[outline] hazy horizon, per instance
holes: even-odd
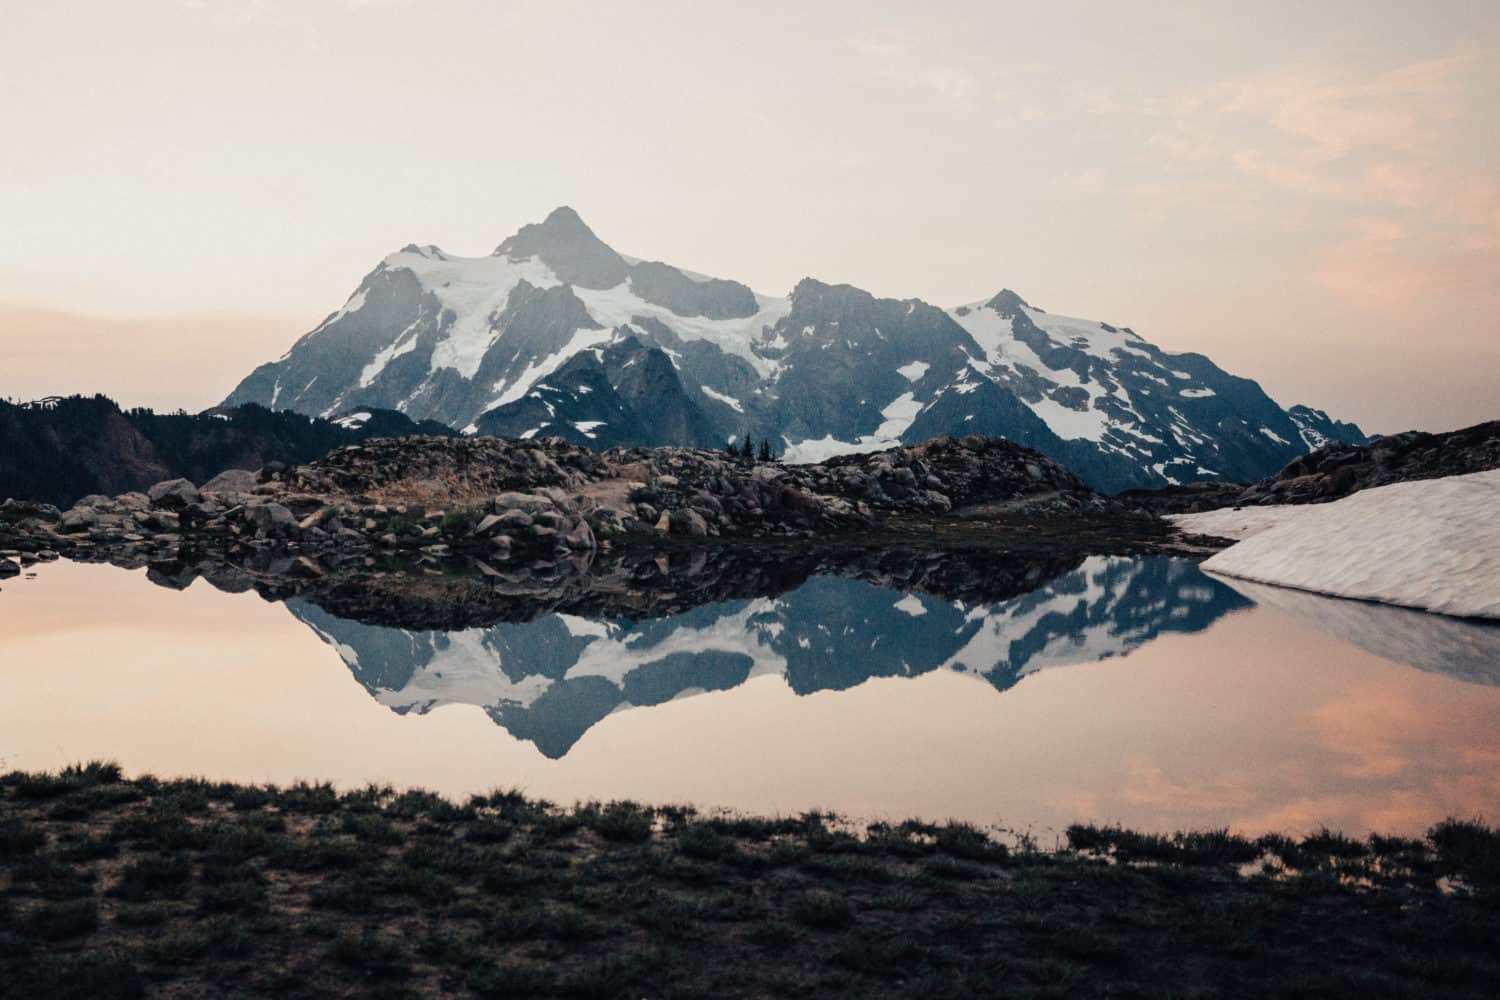
[[[129,404],[202,409],[337,308],[381,257],[411,241],[477,256],[560,204],[570,205],[614,248],[783,294],[805,275],[950,307],[1009,288],[1050,311],[1128,325],[1165,350],[1202,352],[1232,374],[1255,379],[1281,404],[1308,403],[1376,432],[1447,429],[1500,417],[1500,177],[1500,58],[1500,9],[1487,3],[1274,5],[1054,5],[1045,11],[959,3],[915,12],[897,4],[661,5],[648,10],[451,0],[148,0],[142,4],[0,5],[0,119],[10,140],[0,155],[0,306],[1,396],[106,392]]]

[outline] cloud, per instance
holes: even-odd
[[[864,34],[845,37],[843,46],[857,55],[876,77],[927,93],[944,101],[965,102],[977,97],[982,89],[979,77],[973,70],[954,62],[934,59],[916,52],[908,42],[887,34]]]

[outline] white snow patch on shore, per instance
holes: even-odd
[[[1485,472],[1369,489],[1330,504],[1297,507],[1280,523],[1266,528],[1204,562],[1202,569],[1232,577],[1354,599],[1375,601],[1456,616],[1500,618],[1500,469]]]
[[[1243,541],[1270,528],[1289,523],[1307,512],[1315,509],[1315,505],[1274,505],[1239,508],[1228,508],[1196,513],[1169,515],[1165,518],[1184,532]]]

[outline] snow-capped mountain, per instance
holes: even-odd
[[[783,299],[755,293],[743,285],[621,255],[602,242],[570,208],[558,208],[542,223],[525,226],[485,258],[456,257],[431,246],[409,246],[380,262],[346,303],[278,360],[255,369],[226,400],[330,416],[381,406],[476,433],[523,437],[555,435],[593,446],[629,443],[715,445],[747,435],[774,440],[789,461],[808,460],[953,434],[993,434],[1042,450],[1105,491],[1206,479],[1255,481],[1325,441],[1365,441],[1359,429],[1307,407],[1281,408],[1252,381],[1228,375],[1202,355],[1164,353],[1125,326],[1054,316],[1008,291],[948,311],[915,299],[882,299],[853,287],[804,279]]]
[[[423,712],[454,702],[482,706],[497,723],[552,758],[561,757],[596,723],[618,709],[659,704],[691,694],[732,688],[755,676],[779,676],[799,695],[850,688],[874,677],[917,676],[940,668],[967,673],[1002,691],[1041,669],[1123,655],[1164,632],[1196,632],[1248,602],[1183,559],[1093,557],[1034,591],[1000,603],[978,604],[892,590],[848,577],[816,576],[787,594],[704,605],[668,617],[635,621],[595,620],[555,613],[527,622],[447,632],[405,630],[344,620],[303,601],[288,602],[289,610],[335,648],[360,684],[376,699],[398,713]]]

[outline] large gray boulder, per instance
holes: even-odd
[[[179,509],[202,499],[198,490],[188,479],[180,478],[157,483],[149,489],[147,495],[153,505],[168,509]]]
[[[246,511],[246,518],[256,528],[265,531],[268,535],[283,534],[292,531],[298,523],[292,512],[286,507],[274,502],[268,502],[250,507]]]
[[[66,533],[72,533],[85,530],[93,526],[99,520],[96,512],[90,507],[79,506],[65,512],[60,516],[59,527]]]
[[[257,473],[241,469],[229,469],[220,473],[204,483],[200,490],[204,493],[210,493],[222,496],[229,496],[252,493],[258,483]]]

